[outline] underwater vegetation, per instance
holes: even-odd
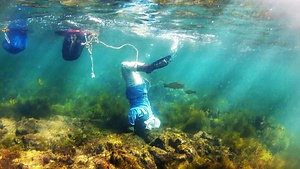
[[[228,148],[231,153],[236,155],[234,163],[238,168],[297,168],[299,165],[296,158],[296,155],[291,155],[287,161],[285,160],[286,152],[290,152],[289,148],[296,146],[291,144],[291,136],[284,128],[284,127],[278,124],[273,120],[263,115],[259,115],[248,110],[244,110],[222,113],[217,111],[215,112],[211,110],[205,109],[196,101],[190,101],[182,102],[182,101],[170,104],[167,104],[163,107],[159,108],[160,115],[164,125],[167,127],[177,128],[187,133],[194,134],[200,131],[205,131],[220,139],[220,143]],[[207,108],[206,105],[203,106]]]
[[[33,168],[41,165],[47,168],[62,168],[66,167],[81,168],[162,168],[287,168],[299,168],[298,155],[299,147],[292,143],[291,137],[287,131],[268,116],[245,109],[233,110],[232,109],[222,112],[214,109],[215,105],[222,107],[227,107],[229,103],[225,100],[217,98],[204,96],[200,100],[198,94],[188,95],[181,89],[176,90],[157,86],[150,89],[149,96],[155,114],[162,122],[161,129],[149,132],[147,143],[133,134],[128,127],[128,121],[127,117],[129,106],[125,97],[123,85],[119,85],[112,90],[110,86],[95,86],[80,90],[75,87],[61,87],[65,84],[63,77],[57,77],[51,82],[42,78],[35,78],[24,91],[11,89],[6,86],[7,90],[1,91],[3,97],[0,103],[0,165],[9,168]],[[60,82],[59,87],[53,84]],[[9,84],[13,82],[4,81]]]
[[[198,132],[200,130],[205,128],[209,122],[209,121],[210,120],[205,117],[206,112],[200,109],[197,109],[196,104],[192,104],[179,102],[177,103],[173,103],[167,106],[159,108],[160,116],[162,116],[162,120],[163,124],[169,127],[176,128],[180,129],[185,132],[194,133]]]
[[[55,102],[45,99],[28,99],[18,98],[14,101],[8,101],[1,103],[0,140],[1,165],[9,168],[18,167],[29,168],[41,166],[49,168],[65,167],[82,168],[90,167],[95,168],[297,168],[299,164],[296,153],[299,148],[292,144],[290,135],[282,126],[265,116],[254,113],[248,110],[241,110],[230,112],[220,112],[207,109],[206,105],[199,104],[195,98],[187,101],[173,102],[168,102],[158,105],[154,100],[153,107],[158,110],[157,116],[162,120],[162,129],[150,131],[146,138],[150,141],[146,143],[143,139],[136,136],[128,129],[127,118],[128,104],[126,99],[122,96],[117,96],[103,92],[98,94],[83,93],[67,101],[61,102]],[[10,113],[5,115],[4,111]]]
[[[79,118],[84,121],[88,121],[100,127],[101,126],[105,128],[105,126],[111,130],[122,131],[127,128],[127,113],[129,106],[126,99],[122,97],[111,97],[116,95],[113,93],[108,93],[98,89],[96,91],[92,90],[88,92],[79,92],[75,94],[70,94],[60,95],[55,88],[54,90],[52,86],[44,89],[38,90],[32,96],[28,97],[24,97],[18,96],[14,98],[6,99],[0,103],[0,113],[1,117],[9,117],[20,120],[22,117],[39,119],[42,118],[49,118],[55,115],[60,115]]]
[[[215,104],[227,107],[229,103],[225,100],[211,97],[198,98],[198,94],[188,95],[181,89],[176,90],[159,86],[150,88],[149,97],[155,113],[162,123],[161,129],[152,131],[148,135],[149,142],[146,142],[132,133],[128,127],[127,117],[129,106],[124,93],[124,88],[118,86],[114,89],[96,86],[80,90],[69,87],[63,87],[63,78],[58,78],[60,86],[54,85],[57,81],[50,82],[41,78],[34,79],[26,91],[19,91],[8,88],[6,92],[2,91],[3,98],[0,103],[0,164],[6,168],[32,168],[40,166],[47,168],[147,168],[289,168],[299,168],[298,155],[299,147],[292,143],[290,135],[284,128],[269,117],[246,109],[230,110],[224,112],[213,110]]]

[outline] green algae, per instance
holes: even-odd
[[[89,104],[89,108],[87,114],[86,113],[86,118],[99,123],[100,122],[102,122],[102,127],[103,126],[109,127],[111,130],[122,131],[126,130],[128,125],[127,120],[127,115],[129,108],[127,101],[123,98],[118,97],[114,97],[111,95],[107,93],[103,93]]]
[[[5,101],[0,103],[0,113],[1,117],[10,117],[16,119],[20,119],[23,117],[40,119],[41,118],[47,118],[51,117],[55,115],[60,115],[79,118],[83,120],[93,122],[93,124],[100,127],[104,127],[109,129],[118,131],[120,132],[127,128],[128,125],[127,120],[127,115],[129,107],[127,100],[123,97],[116,97],[106,92],[101,91],[102,90],[91,93],[80,93],[77,95],[63,96],[68,97],[67,101],[61,98],[55,99],[57,97],[55,93],[53,96],[50,92],[47,98],[43,93],[42,96],[31,97],[27,98],[19,97]],[[94,94],[99,92],[99,95]],[[117,123],[119,125],[114,125]]]
[[[14,106],[15,101],[16,100],[13,99],[3,102],[0,103],[0,116],[3,117],[13,117],[18,115],[15,112],[15,104]]]
[[[223,138],[223,142],[227,145],[236,145],[234,147],[239,148],[237,147],[241,146],[236,144],[239,139],[254,139],[259,142],[265,145],[270,152],[275,153],[286,150],[289,144],[290,140],[290,136],[288,132],[283,129],[285,128],[270,119],[266,119],[264,115],[255,115],[255,113],[250,112],[246,110],[242,111],[237,111],[235,112],[222,114],[217,118],[219,122],[218,121],[217,125],[214,118],[213,123],[214,124],[210,129],[211,133],[218,136],[218,137]]]
[[[0,113],[1,117],[11,117],[16,119],[20,119],[23,117],[32,118],[30,117],[37,118],[44,118],[49,117],[52,115],[52,111],[50,110],[51,102],[46,98],[37,98],[29,99],[19,97],[14,99],[12,98],[5,102],[0,103]]]
[[[209,120],[206,116],[204,111],[194,103],[192,102],[178,102],[176,103],[172,103],[172,105],[170,106],[161,107],[159,110],[161,118],[161,120],[165,126],[177,128],[189,133],[195,133],[205,128],[209,122]]]
[[[214,112],[211,110],[204,112],[200,105],[193,101],[188,101],[184,102],[176,102],[159,109],[160,113],[159,115],[164,123],[163,124],[167,127],[173,127],[178,128],[188,133],[194,133],[200,130],[204,130],[220,138],[222,144],[230,148],[230,152],[234,153],[237,157],[233,163],[240,168],[284,168],[284,166],[290,166],[288,162],[284,160],[288,154],[291,141],[291,136],[282,126],[272,119],[260,114],[257,114],[246,109],[230,112],[223,113],[219,112]],[[296,155],[288,157],[296,164]],[[232,161],[228,161],[228,167],[232,166]],[[196,161],[194,163],[194,167],[198,165]],[[278,163],[283,167],[276,167]],[[198,162],[202,164],[201,159],[197,159],[201,162]]]
[[[0,143],[1,147],[0,145],[1,148],[6,148],[15,149],[15,148],[17,144],[16,140],[16,136],[13,134],[7,134],[6,136],[1,139]],[[17,148],[19,148],[18,146]]]
[[[27,99],[19,97],[15,99],[0,103],[2,112],[4,117],[10,117],[21,120],[21,123],[26,123],[27,127],[34,130],[24,129],[20,126],[16,133],[10,134],[3,132],[0,143],[1,149],[22,150],[27,151],[32,149],[42,151],[49,149],[54,153],[67,155],[66,159],[62,158],[60,164],[71,163],[75,162],[69,159],[77,155],[77,147],[86,147],[85,151],[95,154],[100,153],[105,149],[104,145],[109,147],[110,144],[94,142],[92,147],[88,148],[87,144],[92,140],[99,138],[104,129],[111,132],[123,133],[128,131],[127,115],[129,106],[125,97],[117,96],[104,92],[97,92],[99,95],[88,93],[84,93],[71,97],[67,100],[60,99],[55,102],[44,97],[28,98]],[[190,134],[194,134],[202,130],[206,131],[219,138],[221,144],[229,148],[229,152],[236,158],[233,160],[228,157],[220,159],[223,165],[217,164],[214,165],[201,157],[193,158],[189,163],[171,162],[166,161],[162,164],[172,168],[178,166],[185,168],[201,168],[205,167],[220,168],[281,168],[297,166],[296,153],[293,149],[297,149],[295,145],[291,145],[289,133],[281,126],[267,116],[256,114],[248,110],[241,110],[229,112],[223,112],[213,111],[210,107],[208,101],[203,104],[198,104],[197,99],[186,101],[160,104],[159,108],[154,100],[153,106],[159,110],[157,116],[161,119],[163,128],[167,127],[176,128]],[[76,118],[76,120],[67,122],[72,126],[66,134],[58,140],[49,141],[49,138],[43,137],[34,137],[39,128],[35,129],[34,120],[30,118],[45,119],[53,117],[55,115],[61,115]],[[111,162],[118,166],[126,162],[121,158],[130,158],[125,155],[112,157]],[[176,145],[176,140],[169,140],[170,145]],[[164,157],[165,152],[155,158]],[[182,150],[182,153],[188,154],[188,150]],[[128,167],[136,163],[134,162],[129,162]],[[22,121],[22,117],[29,118],[27,120]],[[204,156],[208,155],[212,152],[207,152]],[[295,152],[289,155],[289,151]],[[119,151],[117,147],[113,149]],[[177,155],[176,158],[182,158]],[[6,114],[3,112],[10,112]]]
[[[271,152],[266,144],[260,139],[262,136],[256,138],[256,134],[243,136],[237,131],[228,131],[225,127],[221,133],[216,134],[219,138],[213,136],[205,132],[200,131],[193,135],[194,129],[187,133],[174,129],[163,129],[155,130],[149,133],[149,145],[144,143],[144,141],[131,133],[116,134],[102,132],[88,121],[84,121],[80,119],[63,117],[57,116],[46,121],[23,118],[22,120],[16,122],[16,130],[20,125],[28,130],[21,135],[10,134],[4,135],[0,143],[2,149],[6,149],[22,151],[27,154],[34,150],[39,154],[50,149],[52,154],[50,157],[41,156],[41,159],[48,158],[56,163],[53,168],[73,165],[78,166],[96,165],[125,168],[128,167],[142,168],[148,166],[166,168],[269,168],[282,168],[296,165],[294,159],[288,159],[294,163],[286,163],[286,158],[290,157],[285,150],[291,148],[276,150],[280,152]],[[218,124],[225,124],[235,126],[235,122],[231,124],[220,116]],[[217,131],[220,132],[221,129],[214,131],[214,128],[206,128],[212,133]],[[85,160],[88,158],[95,160],[92,164]],[[31,129],[34,122],[37,131]],[[7,123],[3,123],[3,129],[7,127]],[[104,154],[108,158],[102,158]],[[235,115],[242,118],[246,115],[242,116]],[[79,158],[81,162],[75,161]],[[49,133],[44,132],[49,129]]]

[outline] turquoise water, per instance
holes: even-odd
[[[18,2],[4,1],[1,5],[0,26],[5,27],[13,20],[23,18],[27,19],[30,30],[27,49],[19,54],[13,55],[0,49],[0,101],[4,103],[14,99],[27,99],[44,98],[50,105],[71,103],[82,104],[75,101],[79,98],[89,101],[103,92],[108,92],[116,99],[126,100],[124,93],[125,87],[120,71],[120,63],[125,60],[135,60],[136,52],[132,47],[125,47],[119,50],[108,48],[101,44],[94,43],[92,56],[94,60],[95,78],[91,78],[91,64],[89,52],[85,48],[78,60],[71,62],[64,61],[61,56],[61,49],[63,38],[55,35],[53,31],[74,26],[93,31],[99,34],[99,39],[109,45],[118,46],[129,43],[135,46],[139,52],[139,61],[149,63],[163,56],[170,54],[174,55],[173,61],[169,66],[145,76],[151,84],[149,95],[152,103],[157,109],[167,103],[184,100],[194,100],[207,109],[222,113],[246,109],[253,113],[274,119],[292,133],[293,143],[299,142],[300,127],[299,123],[300,117],[299,88],[300,76],[299,72],[300,54],[299,41],[300,43],[299,26],[294,22],[299,17],[285,12],[280,3],[230,2],[211,7],[180,5],[160,5],[148,2],[117,2],[106,3],[92,2],[77,6],[66,6],[57,2],[39,1]],[[163,88],[163,83],[169,83],[174,81],[184,83],[187,89],[193,90],[197,93],[188,95],[182,90],[175,90]],[[283,3],[285,7],[295,7],[296,3],[291,5]],[[23,9],[17,10],[20,5]],[[5,39],[2,33],[1,39]]]

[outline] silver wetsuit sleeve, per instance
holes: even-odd
[[[122,62],[122,75],[126,83],[126,86],[129,87],[137,85],[144,83],[142,76],[137,72],[137,67],[140,66],[144,65],[146,63],[136,62],[134,61],[130,62],[124,61],[126,62]]]

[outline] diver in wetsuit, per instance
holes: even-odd
[[[129,123],[134,127],[134,133],[145,139],[145,129],[150,130],[154,128],[159,128],[160,124],[160,120],[154,116],[148,98],[146,84],[143,79],[139,72],[151,73],[153,70],[161,68],[167,66],[170,61],[171,57],[170,55],[156,61],[149,65],[139,62],[122,62],[122,75],[126,83],[126,96],[129,101],[130,105],[130,110],[128,116]]]
[[[62,56],[64,60],[68,61],[72,61],[78,59],[80,56],[84,47],[84,45],[83,45],[86,41],[85,36],[90,33],[87,33],[77,29],[67,29],[69,30],[57,31],[55,32],[57,35],[64,36],[64,41],[62,47]]]
[[[16,54],[26,49],[28,40],[27,39],[27,34],[29,30],[25,22],[21,21],[23,22],[16,22],[12,23],[6,28],[2,30],[4,33],[5,38],[2,43],[3,48],[8,52],[12,54]]]
[[[27,36],[29,32],[29,28],[28,28],[26,15],[30,12],[30,8],[20,6],[15,8],[15,12],[14,10],[11,17],[10,15],[11,22],[6,28],[2,29],[5,38],[2,43],[2,47],[8,52],[12,54],[16,54],[21,52],[26,49],[28,41]]]

